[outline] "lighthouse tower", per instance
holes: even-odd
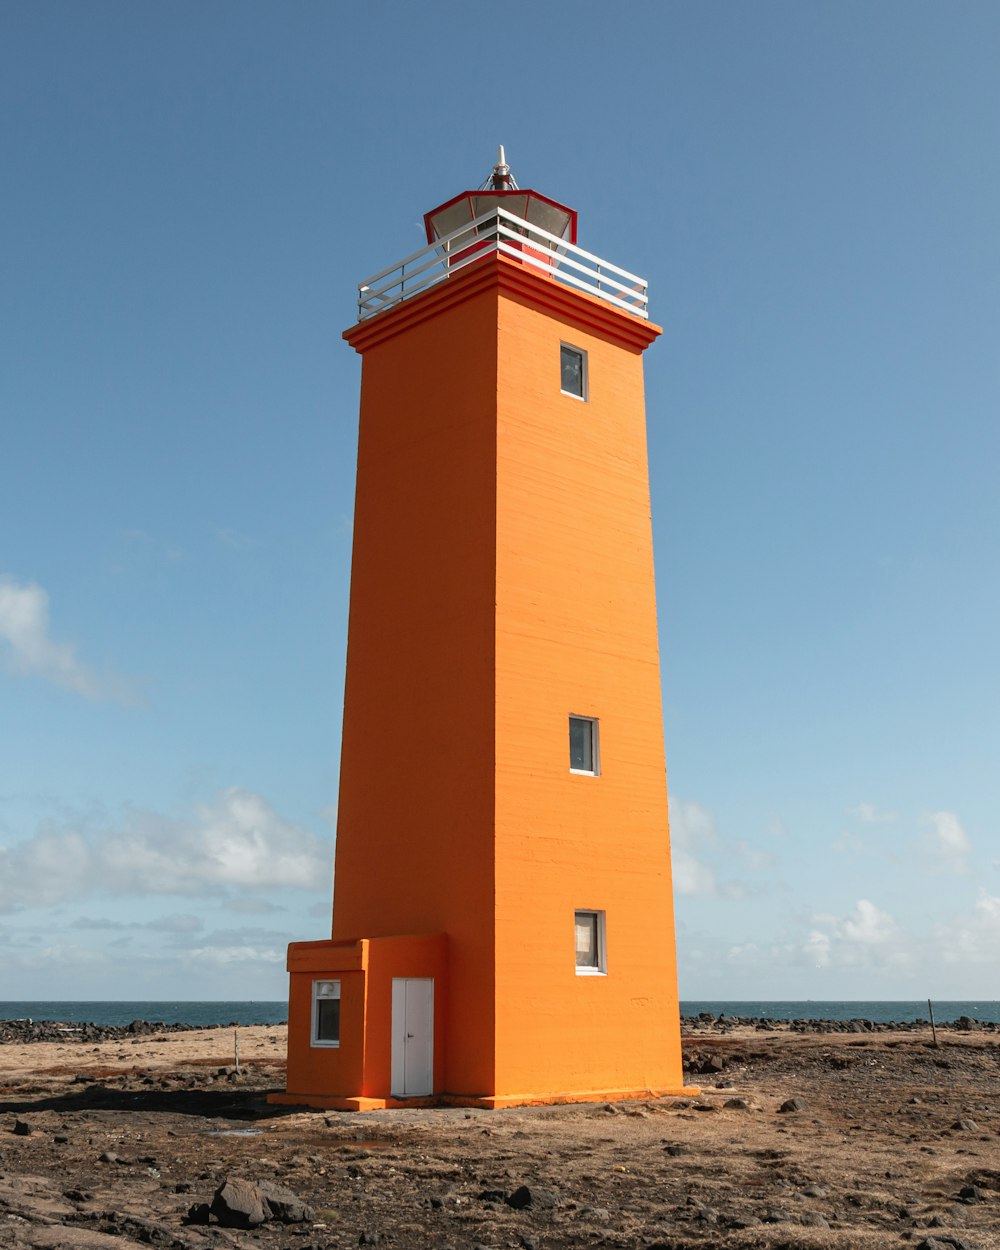
[[[427,247],[360,286],[358,321],[343,337],[363,358],[356,501],[332,938],[291,944],[287,1091],[277,1101],[354,1110],[436,1100],[484,1107],[680,1092],[682,1077],[642,370],[643,352],[661,332],[648,320],[645,282],[576,246],[576,212],[514,181],[502,150],[487,182],[426,214]]]

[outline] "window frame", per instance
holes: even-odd
[[[583,916],[596,918],[596,939],[597,947],[595,965],[585,965],[575,964],[576,976],[607,976],[606,912],[602,909],[578,908],[574,910],[574,958],[576,954],[576,927],[579,922],[578,918]]]
[[[573,344],[560,340],[560,393],[565,396],[570,397],[582,402],[589,402],[589,378],[588,355],[587,351]],[[572,352],[579,356],[581,363],[581,390],[579,394],[574,391],[566,390],[562,384],[562,354],[564,350]]]
[[[570,713],[568,719],[568,726],[571,730],[572,722],[577,721],[589,723],[591,727],[591,768],[574,768],[572,762],[572,752],[570,756],[570,775],[599,777],[601,773],[600,762],[600,745],[599,718]]]
[[[311,993],[311,1014],[310,1043],[312,1047],[323,1048],[340,1048],[341,1020],[340,1014],[338,1010],[337,1035],[336,1039],[322,1039],[318,1037],[319,1017],[319,1002],[335,1000],[342,1003],[342,981],[338,978],[313,978]],[[320,993],[321,986],[336,987],[336,992]]]

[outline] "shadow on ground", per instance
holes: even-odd
[[[269,1092],[284,1092],[281,1087],[247,1090],[217,1090],[195,1089],[171,1090],[128,1090],[116,1089],[97,1083],[64,1091],[47,1097],[3,1098],[3,1110],[8,1113],[29,1115],[44,1111],[67,1113],[83,1111],[95,1111],[164,1113],[251,1121],[265,1118],[272,1119],[300,1112],[303,1108],[267,1104],[266,1097]]]

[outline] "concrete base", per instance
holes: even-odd
[[[682,1087],[652,1090],[595,1090],[549,1094],[536,1094],[473,1096],[442,1094],[420,1098],[374,1098],[358,1096],[351,1097],[313,1094],[273,1093],[267,1096],[268,1103],[278,1105],[301,1106],[319,1109],[358,1112],[376,1110],[447,1106],[465,1107],[491,1110],[519,1106],[537,1106],[576,1103],[589,1103],[657,1099],[667,1097],[696,1096],[701,1093],[700,1087]]]
[[[395,1099],[391,1097],[379,1098],[356,1096],[349,1097],[329,1095],[294,1094],[286,1092],[267,1094],[268,1104],[306,1107],[318,1109],[357,1112],[398,1108],[428,1107],[440,1105],[440,1099],[432,1097]]]

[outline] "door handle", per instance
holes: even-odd
[[[406,1034],[406,1039],[409,1040],[413,1038],[415,1034],[409,1033]]]

